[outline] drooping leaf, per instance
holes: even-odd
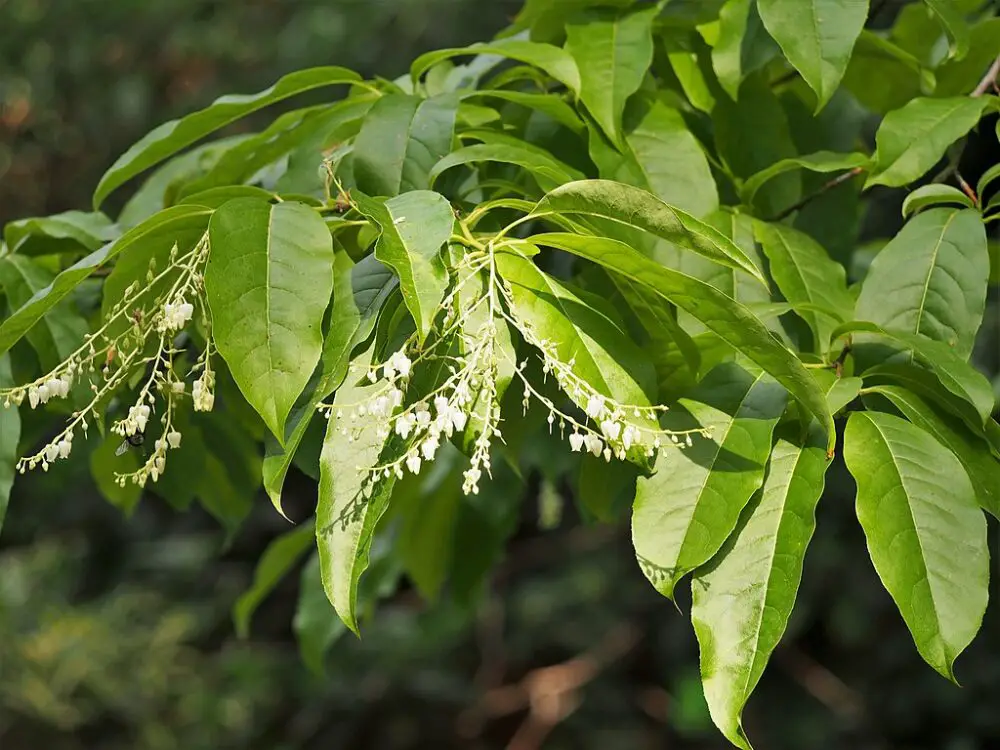
[[[375,250],[375,257],[393,269],[399,278],[404,301],[415,322],[421,343],[427,335],[433,322],[434,315],[445,293],[448,277],[442,254],[443,245],[450,238],[455,219],[449,203],[442,195],[431,191],[419,190],[399,195],[382,203],[361,194],[355,197],[359,210],[377,224],[381,232]]]
[[[319,214],[304,205],[291,202],[274,204],[250,198],[233,200],[215,211],[210,222],[211,252],[204,280],[212,313],[214,339],[243,394],[278,440],[285,441],[284,425],[289,412],[306,385],[320,357],[322,346],[322,321],[333,290],[333,252],[331,236]]]
[[[439,176],[447,170],[457,166],[482,162],[495,162],[518,165],[539,178],[540,184],[546,189],[568,182],[583,179],[584,175],[575,169],[561,162],[546,151],[527,143],[517,144],[505,143],[483,143],[464,147],[451,152],[435,164],[429,173],[429,184],[433,185]]]
[[[86,322],[68,300],[63,300],[48,310],[37,325],[27,331],[27,338],[38,355],[43,371],[49,372],[62,362],[83,343],[83,337],[88,331]],[[19,309],[37,294],[51,285],[55,277],[51,272],[28,257],[16,254],[0,256],[0,287],[5,293],[12,309]]]
[[[698,319],[721,339],[766,371],[786,388],[825,428],[829,442],[829,450],[833,449],[834,427],[824,393],[800,361],[778,341],[770,331],[746,307],[704,282],[660,265],[628,246],[610,239],[567,234],[533,235],[532,241],[562,249],[597,263],[612,271],[646,286]]]
[[[313,523],[310,521],[274,539],[263,552],[255,568],[253,583],[239,598],[234,604],[232,614],[237,634],[240,638],[245,638],[249,635],[250,623],[253,614],[262,602],[303,555],[314,545],[315,533]]]
[[[138,225],[113,242],[92,253],[56,275],[51,284],[38,292],[0,325],[0,354],[6,352],[32,328],[44,315],[68,295],[78,285],[97,269],[126,249],[178,231],[192,222],[204,222],[210,211],[200,206],[177,206],[163,211]]]
[[[834,317],[820,313],[799,312],[813,331],[816,351],[823,353],[828,348],[832,331],[841,323],[852,318],[855,301],[847,288],[845,269],[842,265],[830,259],[823,247],[806,234],[786,225],[775,223],[755,222],[755,234],[770,262],[770,272],[782,294],[790,303],[815,305],[831,311]]]
[[[559,358],[563,362],[574,361],[573,373],[600,394],[626,406],[646,407],[650,405],[654,375],[652,367],[642,353],[615,321],[590,305],[569,287],[541,271],[531,260],[509,253],[500,253],[496,260],[498,270],[510,286],[514,316],[542,338],[553,344]],[[656,427],[647,416],[636,417],[626,409],[625,419],[646,431]],[[647,463],[646,446],[638,445],[629,450],[628,457],[642,466]],[[575,400],[580,408],[587,408],[586,397],[581,398],[571,392],[569,396]]]
[[[869,0],[802,0],[792,3],[775,0],[758,0],[758,11],[765,27],[781,48],[789,62],[795,67],[817,95],[817,109],[821,109],[831,98],[845,72],[855,43],[865,24],[868,12]]]
[[[691,615],[701,652],[701,672],[706,698],[714,722],[730,741],[742,749],[751,747],[741,724],[741,712],[785,630],[797,595],[805,553],[815,528],[815,508],[823,492],[827,464],[822,433],[814,428],[804,443],[779,437],[772,451],[763,486],[743,511],[738,526],[717,555],[703,568],[695,573],[692,583],[693,598]]]
[[[683,399],[661,420],[667,429],[686,430],[703,427],[712,431],[709,437],[695,436],[691,447],[665,446],[656,459],[653,476],[638,479],[632,518],[633,545],[642,570],[659,592],[672,599],[676,583],[689,572],[711,559],[733,530],[745,505],[761,484],[772,443],[772,432],[785,408],[787,395],[784,389],[763,372],[753,375],[735,363],[723,363],[706,376],[693,393]]]
[[[718,38],[712,49],[712,63],[720,84],[732,100],[738,99],[740,85],[745,77],[764,66],[779,53],[779,48],[765,29],[757,8],[757,0],[728,0],[720,11]]]
[[[878,412],[856,412],[851,415],[844,436],[845,461],[858,486],[856,510],[867,539],[869,552],[879,577],[895,601],[922,657],[942,675],[954,682],[953,662],[979,630],[988,597],[989,558],[986,543],[986,523],[967,473],[954,454],[921,429],[898,417]]]
[[[16,466],[19,455],[18,450],[20,438],[21,424],[18,409],[14,404],[7,405],[4,399],[0,399],[0,532],[2,530],[16,473]],[[0,388],[14,386],[10,366],[10,356],[3,353],[0,357]]]
[[[117,238],[120,232],[113,222],[103,213],[93,212],[68,211],[50,216],[17,220],[7,223],[4,228],[4,240],[9,252],[25,255],[37,255],[82,252],[93,252],[105,244]]]
[[[866,166],[870,159],[862,153],[838,153],[827,151],[820,151],[815,153],[797,157],[784,159],[756,173],[745,181],[740,192],[742,201],[747,204],[752,204],[757,193],[768,181],[782,174],[799,168],[814,172],[823,173],[853,169]]]
[[[251,95],[232,95],[221,97],[204,109],[158,126],[125,152],[102,177],[92,197],[95,211],[110,193],[136,175],[228,124],[262,108],[290,97],[319,87],[356,82],[361,78],[354,72],[338,67],[319,67],[290,73],[265,90]]]
[[[623,123],[623,139],[619,150],[610,144],[596,131],[591,132],[590,153],[603,178],[633,185],[649,191],[665,202],[698,217],[702,217],[718,207],[718,193],[709,165],[702,148],[685,123],[679,111],[661,101],[637,96],[632,98],[626,107]]]
[[[547,194],[535,207],[532,214],[539,217],[562,214],[576,214],[609,220],[630,228],[638,229],[683,248],[700,254],[718,263],[745,271],[764,283],[762,273],[739,247],[713,227],[681,210],[667,204],[646,190],[607,180],[584,180],[563,185]]]
[[[496,55],[526,63],[540,69],[575,93],[580,91],[580,73],[572,56],[562,49],[553,45],[519,39],[506,39],[486,44],[478,44],[463,48],[454,48],[432,51],[418,57],[411,66],[411,77],[416,82],[428,69],[442,61],[456,56],[473,55]]]
[[[950,204],[968,208],[976,207],[971,198],[962,191],[955,187],[936,183],[924,185],[909,193],[902,203],[902,216],[906,219],[924,209],[937,205]]]
[[[930,8],[937,17],[949,37],[951,56],[960,59],[968,53],[970,48],[970,30],[969,25],[965,20],[960,9],[955,5],[954,0],[924,0],[925,4]]]
[[[863,282],[856,309],[857,318],[878,324],[887,329],[906,331],[947,343],[959,357],[966,358],[970,354],[984,313],[989,263],[985,231],[977,211],[934,208],[918,214],[876,255]]]
[[[621,143],[622,117],[628,98],[638,90],[653,59],[652,23],[659,11],[656,5],[621,13],[596,10],[568,23],[566,48],[575,60],[580,72],[579,98],[610,140],[616,144]]]
[[[390,94],[379,99],[369,111],[354,143],[353,154],[354,179],[362,192],[375,196],[395,196],[406,191],[427,189],[429,185],[429,172],[436,163],[451,151],[452,141],[459,101],[456,95],[444,95],[428,99],[399,94]]]
[[[905,185],[921,177],[941,159],[951,144],[968,133],[978,122],[989,102],[986,98],[964,96],[948,98],[915,98],[901,108],[886,115],[876,134],[876,146],[871,173],[866,183],[866,188],[875,185],[894,187]]]
[[[263,468],[264,486],[276,509],[282,514],[281,491],[284,479],[314,414],[315,406],[333,392],[344,380],[352,351],[370,336],[385,301],[398,286],[397,277],[373,256],[367,256],[355,264],[343,249],[335,252],[334,268],[335,288],[329,332],[325,338],[319,364],[299,398],[289,413],[285,428],[284,446],[272,435],[266,435]]]
[[[877,393],[887,398],[910,422],[935,438],[942,445],[952,451],[962,464],[971,480],[981,507],[1000,519],[1000,461],[992,455],[986,442],[970,434],[960,421],[938,409],[916,394],[900,386],[883,385],[870,387],[869,391]]]

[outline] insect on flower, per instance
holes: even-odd
[[[117,458],[123,455],[131,448],[135,448],[142,447],[143,456],[147,454],[145,447],[143,447],[145,442],[144,433],[140,432],[135,433],[127,436],[116,450],[115,455]]]

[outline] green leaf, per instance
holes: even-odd
[[[989,381],[966,361],[955,354],[954,350],[946,344],[929,339],[924,336],[903,331],[884,329],[871,323],[855,321],[846,324],[837,329],[833,335],[835,339],[852,332],[869,332],[898,342],[904,350],[909,350],[927,366],[946,390],[971,405],[978,416],[978,427],[982,428],[991,415],[994,405],[994,397]]]
[[[877,113],[885,113],[903,106],[916,97],[934,90],[935,79],[933,72],[925,68],[917,58],[897,45],[868,30],[863,30],[860,35],[843,80],[844,87],[865,107]]]
[[[534,208],[531,215],[539,217],[563,214],[577,214],[601,218],[643,231],[706,257],[718,263],[747,272],[765,284],[763,275],[742,249],[713,227],[683,211],[668,205],[646,190],[607,180],[583,180],[564,185],[548,193]]]
[[[950,145],[965,135],[977,124],[989,102],[986,98],[965,96],[948,98],[915,98],[901,108],[886,115],[876,134],[876,149],[873,159],[874,164],[865,186],[882,185],[893,187],[903,186],[921,177],[941,159]]]
[[[773,223],[755,222],[755,234],[770,262],[770,273],[787,301],[794,305],[801,304],[815,305],[833,311],[834,317],[812,312],[797,312],[809,325],[814,334],[815,350],[824,354],[829,346],[831,333],[838,324],[852,318],[855,301],[847,288],[845,269],[842,265],[830,259],[823,247],[806,234],[786,225]]]
[[[195,206],[177,206],[160,212],[127,232],[117,240],[92,253],[58,274],[50,285],[34,294],[28,302],[21,306],[0,325],[0,354],[7,351],[30,330],[40,319],[97,269],[126,249],[182,229],[192,222],[203,221],[210,213],[206,208]]]
[[[741,724],[741,712],[785,630],[794,605],[802,573],[804,557],[815,528],[815,510],[824,488],[827,463],[821,431],[813,428],[804,445],[780,437],[775,443],[762,489],[744,509],[737,527],[718,554],[702,569],[696,572],[692,582],[693,598],[691,616],[700,647],[702,681],[713,721],[730,741],[742,749],[751,747]]]
[[[933,406],[915,393],[899,386],[884,385],[872,387],[867,390],[885,396],[911,423],[932,436],[943,446],[952,451],[962,464],[971,480],[980,506],[1000,519],[1000,461],[992,455],[986,442],[971,435],[961,422]]]
[[[282,514],[281,490],[287,471],[313,417],[316,405],[331,394],[344,380],[352,351],[370,336],[383,305],[391,293],[399,287],[397,277],[373,256],[367,256],[355,264],[344,250],[336,250],[334,268],[335,287],[329,332],[325,338],[319,363],[303,392],[289,413],[285,428],[284,446],[272,435],[266,435],[263,474],[264,486],[276,509]]]
[[[82,251],[92,252],[118,237],[120,233],[116,225],[104,214],[99,212],[89,213],[77,211],[70,211],[50,216],[12,221],[4,226],[4,240],[9,252],[27,255],[70,253]]]
[[[922,657],[941,674],[954,682],[953,662],[979,630],[988,597],[989,561],[986,544],[986,524],[968,476],[958,459],[926,432],[900,418],[877,412],[854,412],[849,419],[844,438],[845,461],[858,486],[856,509],[876,571],[899,608]]]
[[[683,576],[709,560],[718,551],[737,524],[741,512],[763,480],[767,458],[771,450],[772,433],[786,406],[787,392],[763,372],[754,376],[735,363],[724,363],[708,374],[689,397],[682,398],[661,421],[665,429],[681,431],[703,427],[711,430],[711,437],[696,436],[692,446],[684,448],[667,446],[658,453],[652,477],[638,479],[632,518],[633,545],[642,570],[660,593],[672,600],[675,586]]]
[[[971,198],[962,191],[955,187],[936,183],[932,183],[918,188],[907,195],[902,204],[902,216],[906,219],[924,209],[941,204],[957,204],[963,207],[974,208],[975,206]]]
[[[968,54],[961,58],[953,58],[940,65],[936,71],[937,85],[933,92],[937,96],[965,96],[975,88],[992,63],[1000,53],[1000,18],[993,17],[983,20],[971,27],[969,50]]]
[[[532,241],[564,250],[594,262],[648,287],[704,323],[706,327],[781,383],[823,425],[829,440],[828,450],[833,451],[835,432],[825,395],[799,359],[783,346],[764,325],[746,307],[704,282],[658,264],[627,245],[610,239],[566,234],[533,235]]]
[[[206,452],[203,472],[197,478],[197,496],[205,510],[222,524],[227,533],[227,540],[231,541],[242,523],[250,513],[255,495],[261,484],[261,463],[257,443],[245,427],[233,420],[233,409],[230,401],[230,409],[225,415],[214,411],[207,419],[199,420],[203,442],[212,449]]]
[[[737,100],[740,86],[745,77],[763,67],[779,53],[779,48],[764,27],[757,6],[757,0],[728,0],[720,11],[718,37],[712,51],[712,64],[721,85],[731,99]]]
[[[659,11],[657,6],[620,13],[593,11],[577,20],[571,20],[566,27],[567,38],[566,48],[576,61],[580,74],[579,98],[613,144],[620,144],[623,112],[628,98],[638,90],[653,60],[652,24]]]
[[[797,156],[787,113],[761,71],[746,78],[741,86],[739,99],[735,102],[725,97],[719,97],[711,114],[715,141],[719,157],[734,177],[747,179],[781,161]],[[763,217],[777,215],[798,201],[802,195],[802,176],[796,172],[788,172],[775,177],[759,191],[754,206]]]
[[[741,201],[748,205],[752,204],[757,193],[767,182],[784,173],[800,168],[813,172],[824,173],[865,167],[869,162],[869,158],[861,153],[850,153],[844,154],[827,151],[820,151],[806,156],[784,159],[754,174],[744,182],[740,191]]]
[[[541,94],[500,89],[487,89],[467,93],[466,98],[487,98],[498,99],[532,109],[545,114],[577,134],[581,132],[587,127],[571,106],[559,96],[551,93]]]
[[[758,0],[758,8],[763,24],[781,48],[789,62],[794,66],[817,95],[817,110],[821,109],[830,99],[840,83],[849,62],[855,43],[865,24],[868,11],[868,0],[800,0],[791,4],[780,0]]]
[[[283,534],[271,541],[260,557],[255,569],[253,583],[234,603],[232,615],[238,637],[245,638],[249,635],[250,623],[253,614],[262,602],[274,589],[288,572],[314,544],[315,532],[313,523],[310,521]]]
[[[982,200],[989,186],[995,181],[1000,180],[1000,162],[986,170],[977,182],[976,193]]]
[[[209,226],[211,252],[205,275],[205,284],[213,319],[213,337],[243,394],[278,440],[283,441],[285,420],[320,358],[322,346],[322,321],[333,290],[333,253],[331,236],[324,222],[314,210],[293,202],[273,204],[253,198],[232,200],[214,212]]]
[[[38,355],[43,371],[49,372],[62,362],[81,345],[88,330],[86,322],[75,309],[69,300],[64,300],[50,308],[41,320],[41,324],[31,328],[26,335]],[[26,256],[13,254],[0,256],[0,283],[12,308],[17,309],[23,306],[37,294],[53,283],[54,275],[43,266]]]
[[[0,399],[0,532],[2,529],[16,473],[16,466],[19,456],[18,450],[21,430],[21,424],[18,408]],[[14,383],[10,367],[10,356],[4,353],[0,358],[0,388],[13,386]]]
[[[293,627],[299,646],[300,655],[306,667],[314,674],[320,676],[324,675],[324,658],[329,647],[348,630],[331,608],[322,584],[319,556],[317,552],[307,562],[303,569],[300,577],[299,596],[293,621]]]
[[[455,95],[444,95],[428,99],[399,94],[390,94],[379,99],[371,108],[354,143],[353,156],[354,177],[360,190],[373,196],[393,196],[412,190],[423,190],[429,187],[429,172],[436,163],[451,151],[459,98]]]
[[[435,314],[447,288],[448,274],[441,252],[444,244],[450,238],[455,219],[449,203],[442,195],[431,191],[414,191],[388,199],[384,204],[363,195],[354,196],[359,210],[377,224],[381,231],[375,250],[375,257],[393,269],[398,275],[403,298],[416,324],[421,343],[430,330]]]
[[[319,67],[291,73],[281,78],[272,86],[256,94],[248,95],[232,95],[221,97],[206,108],[181,118],[158,126],[125,152],[102,177],[93,196],[93,205],[96,210],[110,193],[136,175],[228,124],[262,108],[290,97],[319,87],[359,81],[360,77],[354,72],[338,67]]]
[[[355,634],[359,634],[356,612],[358,585],[361,575],[368,566],[369,555],[376,526],[387,508],[396,478],[394,473],[366,482],[366,468],[384,463],[380,458],[393,450],[380,435],[381,424],[374,420],[364,420],[355,427],[345,428],[334,418],[329,421],[320,461],[319,500],[316,515],[316,529],[323,586],[329,600],[342,620]],[[372,393],[382,388],[385,384],[358,386],[349,380],[336,392],[334,406],[359,403]]]
[[[510,286],[514,316],[539,336],[553,343],[562,362],[575,361],[573,372],[599,393],[623,405],[643,407],[649,406],[655,374],[646,357],[614,320],[592,306],[569,286],[545,274],[531,260],[509,253],[501,253],[496,256],[497,269]],[[628,453],[629,459],[641,465],[648,464],[645,446],[634,446]],[[632,416],[626,408],[626,419],[646,431],[656,428],[649,418]],[[570,392],[570,396],[582,410],[587,406],[586,399]]]
[[[527,143],[519,144],[504,142],[478,144],[460,148],[448,154],[435,164],[429,173],[429,182],[432,186],[439,176],[447,170],[460,165],[483,162],[497,162],[518,165],[537,177],[544,189],[584,178],[583,174],[553,157],[546,151]]]
[[[591,517],[602,523],[616,523],[635,497],[636,485],[639,469],[631,464],[621,461],[607,462],[590,454],[582,456],[577,484],[577,500]]]
[[[945,30],[950,40],[950,55],[958,59],[963,58],[970,50],[970,29],[959,8],[955,6],[953,0],[924,0],[925,4],[929,7],[938,18],[942,26]]]
[[[839,377],[833,369],[813,369],[812,374],[826,391],[828,404],[832,414],[836,414],[857,398],[864,383],[863,379],[859,377]]]
[[[572,56],[562,49],[553,45],[517,39],[507,39],[485,44],[477,44],[462,48],[452,48],[432,51],[418,57],[411,66],[411,78],[415,83],[430,68],[442,61],[456,56],[477,55],[496,55],[526,63],[540,69],[575,93],[580,91],[580,73]]]
[[[665,202],[698,217],[703,216],[718,208],[718,193],[707,159],[699,142],[687,127],[680,112],[657,99],[634,97],[628,102],[623,119],[623,138],[620,152],[610,144],[595,130],[591,131],[590,153],[603,178],[633,185],[649,191]]]
[[[888,329],[906,331],[947,343],[959,357],[967,358],[971,352],[985,309],[989,261],[985,231],[977,211],[936,208],[918,214],[876,255],[864,280],[856,307],[856,316]]]
[[[668,26],[663,29],[662,39],[668,61],[684,95],[692,107],[709,115],[714,109],[718,90],[714,83],[710,57],[711,51],[700,34],[692,29],[678,28]]]

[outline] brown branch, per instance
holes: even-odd
[[[848,181],[864,171],[864,167],[856,167],[833,178],[825,183],[815,191],[794,204],[784,209],[773,217],[765,219],[770,222],[775,222],[780,221],[804,207],[827,192]]]
[[[970,95],[972,97],[978,97],[984,95],[990,88],[994,87],[1000,73],[1000,55],[994,61],[979,83]]]

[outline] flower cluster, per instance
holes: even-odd
[[[175,245],[165,268],[158,272],[152,260],[143,285],[136,281],[125,290],[122,298],[109,310],[100,328],[86,336],[81,346],[54,369],[30,383],[0,391],[0,398],[6,405],[27,403],[33,409],[56,399],[70,399],[76,407],[64,429],[35,454],[22,458],[17,466],[21,473],[39,466],[46,471],[55,460],[69,458],[75,434],[88,432],[89,425],[100,418],[99,410],[119,392],[128,389],[138,373],[148,372],[133,403],[127,407],[126,416],[113,424],[111,431],[123,438],[137,440],[157,416],[163,431],[146,463],[135,472],[115,476],[120,485],[131,480],[143,486],[149,477],[156,481],[165,469],[167,451],[179,447],[182,438],[173,425],[176,407],[187,391],[184,376],[174,364],[181,350],[175,349],[175,339],[200,310],[208,344],[188,369],[189,374],[200,374],[191,387],[195,410],[210,411],[214,404],[214,375],[211,368],[212,341],[209,314],[204,299],[203,273],[209,250],[207,233],[193,248],[182,254]]]

